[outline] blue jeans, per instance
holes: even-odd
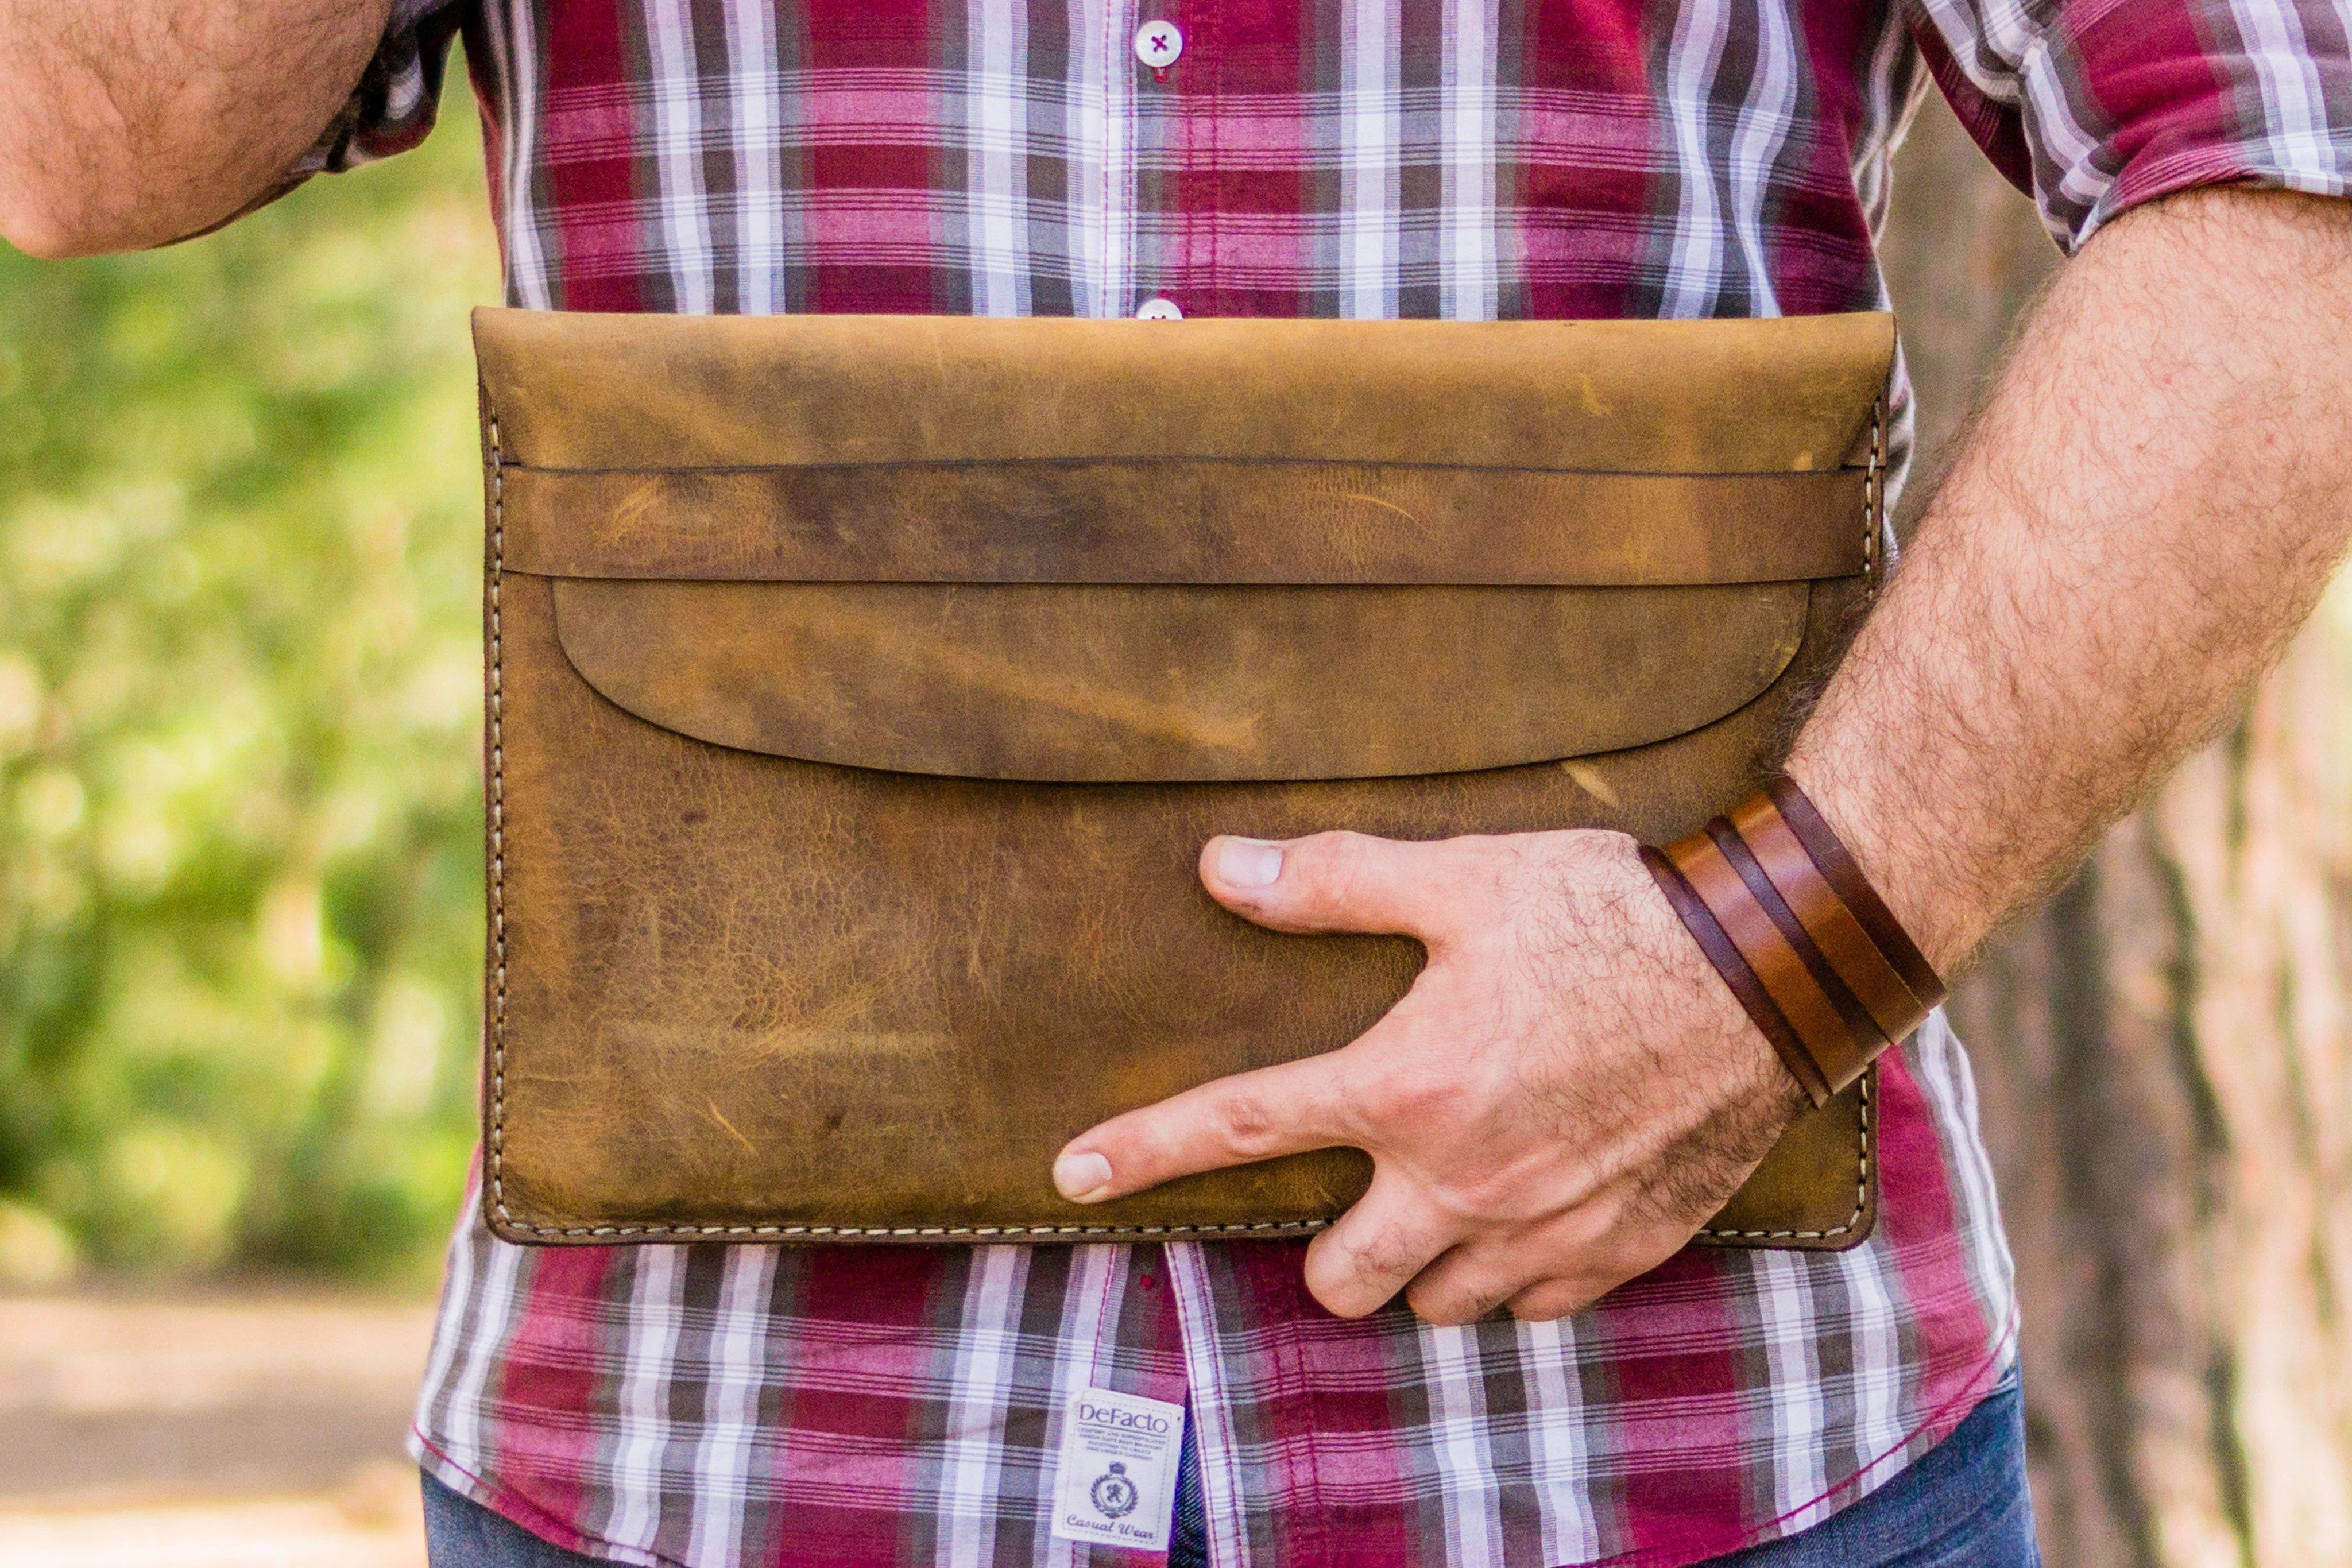
[[[1798,1535],[1716,1559],[1710,1568],[2039,1568],[2027,1484],[2021,1392],[2014,1371],[1943,1442],[1873,1495]],[[426,1476],[424,1482],[430,1568],[581,1568],[595,1561],[547,1543]],[[1198,1464],[1188,1423],[1168,1568],[1205,1568],[1207,1554]]]

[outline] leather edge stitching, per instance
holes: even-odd
[[[501,433],[495,407],[485,388],[484,400],[490,449],[490,555],[488,593],[488,715],[490,791],[488,820],[489,868],[491,1110],[488,1153],[492,1204],[500,1223],[542,1234],[548,1233],[514,1218],[503,1193],[503,1083],[507,1001],[503,875],[502,619],[503,537],[503,463]]]
[[[1872,1138],[1874,1130],[1872,1095],[1876,1077],[1874,1067],[1857,1081],[1859,1104],[1855,1207],[1845,1221],[1834,1227],[1820,1229],[1730,1230],[1703,1227],[1695,1234],[1699,1238],[1745,1240],[1797,1239],[1829,1239],[1849,1234],[1859,1225],[1869,1204]]]
[[[1866,597],[1874,600],[1883,561],[1885,445],[1884,426],[1888,399],[1883,393],[1873,404],[1870,450],[1863,485],[1863,567]]]

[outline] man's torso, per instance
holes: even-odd
[[[1072,1394],[1104,1387],[1192,1405],[1218,1563],[1683,1563],[1802,1527],[1890,1476],[1961,1418],[2003,1362],[2014,1312],[1964,1060],[1939,1019],[1889,1063],[1874,1114],[1883,1216],[1872,1239],[1846,1254],[1688,1253],[1563,1323],[1426,1327],[1399,1304],[1359,1323],[1330,1319],[1305,1295],[1293,1244],[896,1250],[678,1247],[529,1252],[461,1231],[419,1421],[419,1449],[436,1475],[560,1542],[635,1562],[1055,1562],[1087,1552],[1048,1535],[1060,1414]],[[1159,298],[1192,316],[1694,317],[1835,311],[1884,305],[1872,243],[1892,129],[1909,100],[1917,59],[1902,23],[1876,5],[1346,3],[792,4],[713,0],[493,0],[467,33],[486,110],[511,302],[568,309],[1127,315]],[[1181,48],[1160,68],[1138,57],[1143,22],[1174,27]]]

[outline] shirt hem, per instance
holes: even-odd
[[[1709,1560],[1777,1540],[1790,1538],[1828,1521],[1890,1482],[1952,1431],[1992,1392],[2008,1367],[2020,1326],[2020,1317],[2012,1305],[2006,1326],[1958,1392],[1947,1398],[1892,1446],[1811,1499],[1721,1543],[1706,1547],[1702,1557],[1683,1555],[1687,1548],[1644,1548],[1558,1568],[1702,1568]],[[1846,1493],[1852,1493],[1795,1530],[1781,1529]],[[1935,1434],[1918,1454],[1912,1454],[1913,1445],[1928,1433]]]
[[[673,1559],[586,1534],[512,1489],[467,1469],[431,1440],[416,1427],[411,1426],[408,1448],[412,1458],[438,1482],[549,1544],[590,1558],[627,1564],[634,1568],[685,1568]]]
[[[1644,1548],[1559,1568],[1685,1568],[1727,1553],[1801,1533],[1874,1493],[1916,1461],[1912,1447],[1930,1432],[1929,1448],[1948,1437],[1998,1384],[2011,1362],[2020,1324],[2013,1307],[2005,1328],[1959,1391],[1946,1399],[1891,1447],[1816,1496],[1694,1558],[1682,1554],[1687,1548]],[[409,1432],[410,1455],[438,1481],[544,1542],[584,1556],[644,1568],[685,1568],[674,1559],[587,1534],[566,1523],[518,1491],[464,1467],[414,1426]],[[1841,1498],[1832,1508],[1795,1530],[1781,1528]]]

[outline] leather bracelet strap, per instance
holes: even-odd
[[[1703,831],[1667,847],[1665,852],[1707,907],[1785,1018],[1832,1092],[1843,1086],[1847,1070],[1869,1060],[1868,1043],[1853,1040],[1834,1003],[1748,887],[1715,841]]]
[[[1899,1041],[1914,1030],[1932,1008],[1916,995],[1827,882],[1768,795],[1759,795],[1734,809],[1728,821],[1809,936],[1887,1040]]]
[[[1945,996],[1944,986],[1819,812],[1793,782],[1781,778],[1702,831],[1662,850],[1644,846],[1642,857],[1686,927],[1817,1106],[1860,1077],[1878,1053],[1914,1031]]]
[[[1816,1107],[1825,1103],[1832,1094],[1818,1066],[1731,941],[1697,894],[1663,851],[1643,844],[1639,854],[1671,906],[1713,967]]]
[[[1717,816],[1705,831],[1836,1013],[1843,1029],[1803,1036],[1826,1082],[1838,1088],[1853,1081],[1890,1041],[1874,1019],[1832,967],[1775,886],[1743,838],[1727,819]],[[1827,885],[1816,875],[1811,882],[1824,889]]]
[[[1946,999],[1946,987],[1803,790],[1792,780],[1782,775],[1769,781],[1765,791],[1821,874],[1919,1002],[1923,1016]]]

